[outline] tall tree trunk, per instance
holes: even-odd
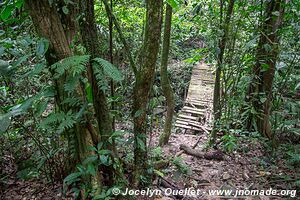
[[[81,0],[80,6],[82,11],[80,12],[84,14],[84,20],[82,20],[80,25],[81,31],[81,35],[83,43],[91,57],[92,60],[97,57],[101,57],[101,53],[100,48],[101,44],[98,38],[97,29],[95,21],[94,8],[94,0],[86,0],[88,1]],[[95,75],[92,66],[92,61],[88,67],[88,76],[93,92],[93,103],[97,120],[98,121],[99,129],[102,141],[106,141],[110,136],[112,132],[111,121],[109,115],[109,111],[107,103],[106,96],[103,91],[99,89]]]
[[[172,8],[168,3],[166,6],[166,10],[164,26],[163,46],[162,53],[161,68],[160,72],[161,78],[161,83],[163,92],[166,99],[167,106],[167,110],[165,122],[164,130],[160,137],[159,141],[159,145],[162,146],[168,143],[170,135],[171,135],[172,122],[174,111],[175,104],[174,100],[174,96],[170,81],[168,77],[167,67],[168,65],[168,59],[170,44],[171,29],[172,13]]]
[[[124,35],[122,31],[119,23],[118,22],[118,21],[114,15],[111,8],[110,7],[108,3],[108,0],[102,0],[103,4],[104,2],[105,9],[107,13],[111,18],[114,24],[119,36],[119,38],[123,45],[127,56],[130,63],[130,67],[131,67],[135,75],[137,74],[137,70],[136,65],[133,59],[131,51]]]
[[[108,149],[112,151],[112,160],[117,158],[114,142],[109,142],[109,139],[112,134],[112,125],[109,110],[105,93],[99,88],[97,83],[96,76],[93,69],[93,62],[92,60],[88,66],[88,75],[89,81],[91,85],[93,93],[93,103],[98,124],[100,133],[101,140],[104,149]],[[84,45],[91,56],[91,59],[101,56],[100,48],[101,44],[98,37],[94,11],[94,0],[81,0],[80,6],[84,15],[84,20],[81,21],[81,35]],[[114,182],[115,177],[113,176],[115,175],[113,167],[108,167],[104,166],[102,167],[104,182],[106,184],[112,186]]]
[[[109,53],[110,61],[113,65],[114,60],[113,62],[113,24],[112,13],[106,13],[108,14],[109,22]],[[115,93],[115,87],[114,82],[111,78],[110,84],[111,90],[111,96],[114,97]],[[113,116],[112,121],[112,128],[114,132],[115,130],[115,116]],[[114,1],[110,0],[110,8],[113,13],[113,2]],[[111,110],[113,110],[115,109],[115,105],[114,100],[111,104]]]
[[[214,92],[213,104],[214,122],[215,120],[214,127],[212,133],[212,142],[215,140],[216,136],[216,128],[217,124],[221,117],[220,98],[220,94],[221,76],[223,61],[224,52],[226,47],[226,43],[228,39],[228,35],[229,27],[230,22],[234,7],[234,4],[235,0],[230,0],[229,3],[225,20],[223,24],[222,23],[222,14],[220,21],[222,25],[223,29],[223,35],[219,43],[219,52],[217,60],[217,66],[215,79]],[[223,1],[221,1],[221,6],[219,7],[223,8]]]
[[[62,22],[58,13],[54,6],[50,6],[48,0],[26,0],[25,3],[31,17],[34,25],[39,36],[43,37],[49,40],[49,49],[46,54],[46,58],[49,65],[55,63],[64,58],[72,56],[72,52],[69,46],[69,43],[65,32],[63,26]],[[81,160],[85,157],[86,153],[86,147],[93,144],[91,135],[89,130],[87,126],[78,122],[69,130],[65,134],[75,138],[77,145],[76,149],[77,153],[77,162]],[[60,110],[67,112],[70,110],[79,111],[80,108],[76,107],[72,107],[61,104],[68,96],[67,92],[64,91],[64,86],[66,74],[57,80],[53,78],[54,86],[56,90],[56,95],[55,97],[56,103]],[[82,96],[83,92],[78,89],[77,93],[78,97],[83,99],[85,97]],[[75,167],[76,163],[72,163],[75,165],[70,167]]]
[[[257,130],[264,136],[271,138],[271,126],[269,120],[270,111],[270,107],[272,99],[272,89],[277,57],[279,53],[278,44],[279,41],[278,36],[278,30],[282,24],[284,13],[284,4],[283,0],[272,0],[267,3],[265,15],[266,19],[262,26],[259,43],[258,44],[256,58],[256,63],[253,69],[253,74],[254,76],[249,86],[249,90],[245,101],[251,102],[256,111],[260,114],[255,117],[255,121],[251,121],[254,117],[250,116],[248,121],[250,121],[249,132],[253,126],[255,127],[254,123],[256,123]],[[265,96],[260,96],[263,94]]]
[[[142,177],[147,178],[147,148],[146,144],[147,136],[146,132],[147,126],[146,120],[147,114],[146,116],[147,104],[148,104],[150,91],[152,88],[156,65],[157,57],[159,49],[161,29],[161,18],[162,0],[147,0],[146,3],[146,19],[145,34],[142,52],[141,51],[140,61],[141,65],[139,70],[136,75],[136,79],[133,92],[133,103],[134,125],[134,150],[135,168],[133,180],[133,185],[137,187],[137,186],[141,184],[140,180]]]

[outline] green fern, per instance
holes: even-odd
[[[103,72],[103,70],[99,64],[94,62],[93,67],[94,72],[98,87],[99,88],[104,91],[108,89],[108,81],[107,81],[105,76]]]
[[[76,122],[75,117],[76,117],[70,110],[68,113],[60,112],[56,113],[52,113],[44,120],[40,123],[39,127],[43,129],[52,130],[59,132],[57,133],[61,133],[64,131],[73,127]],[[53,128],[53,127],[57,127],[58,128]]]
[[[68,105],[72,107],[77,106],[79,106],[81,104],[81,100],[79,98],[71,97],[70,98],[66,98],[62,103],[64,105]]]
[[[102,67],[103,73],[104,74],[111,78],[115,81],[122,81],[123,79],[121,72],[115,66],[109,62],[101,58],[95,58],[94,61],[99,65],[93,65],[93,68],[96,72],[95,68]]]
[[[70,93],[74,92],[78,84],[79,84],[80,76],[69,76],[67,79],[66,83],[64,85],[64,90],[70,94]]]
[[[68,70],[72,76],[76,76],[79,75],[85,71],[86,67],[86,65],[89,61],[90,56],[88,55],[85,55],[81,56],[73,56],[63,59],[58,62],[53,64],[50,69],[54,69],[56,73],[55,78],[59,78],[61,76]]]
[[[75,117],[71,111],[69,111],[65,116],[63,122],[62,120],[58,127],[58,133],[62,133],[64,131],[73,127],[73,126],[76,122]]]
[[[47,116],[39,125],[40,128],[48,130],[52,130],[53,129],[52,126],[55,125],[60,122],[63,121],[65,114],[66,113],[60,112],[56,113],[52,113]]]

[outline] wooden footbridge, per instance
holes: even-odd
[[[202,62],[193,68],[191,80],[190,82],[187,96],[185,100],[184,106],[179,113],[176,120],[175,126],[180,128],[198,131],[202,131],[206,132],[210,129],[212,120],[213,99],[214,85],[214,76],[211,67],[206,64]]]

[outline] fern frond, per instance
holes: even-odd
[[[106,79],[105,75],[104,75],[102,67],[97,63],[93,63],[93,68],[95,75],[96,80],[97,82],[98,88],[102,90],[103,91],[107,90],[108,88],[108,81]]]
[[[75,123],[76,123],[75,116],[70,112],[68,112],[65,116],[63,121],[59,124],[58,128],[58,132],[61,133],[66,130],[72,128]]]
[[[76,115],[70,111],[68,113],[60,112],[56,113],[52,113],[44,120],[40,123],[39,127],[43,129],[51,130],[56,131],[59,133],[61,133],[66,130],[72,128],[76,122]]]
[[[80,77],[78,76],[69,76],[67,79],[66,83],[64,85],[64,90],[69,93],[73,93],[71,92],[75,91],[76,88],[79,82]]]
[[[54,63],[51,67],[51,69],[54,69],[56,73],[55,79],[56,78],[60,78],[58,77],[62,76],[68,69],[73,76],[79,75],[85,71],[86,67],[85,67],[86,65],[89,61],[90,56],[88,55],[83,55],[81,56],[74,56],[68,57],[59,61],[59,62]]]
[[[52,126],[62,121],[63,121],[65,114],[63,112],[59,112],[57,113],[52,113],[47,116],[39,125],[39,127],[43,129],[47,129],[50,130],[54,128]]]
[[[114,66],[114,65],[107,61],[101,58],[95,58],[94,61],[100,65],[93,65],[93,67],[94,69],[100,66],[102,67],[103,71],[104,74],[111,78],[115,81],[122,81],[123,79],[121,72],[119,71],[117,67]]]
[[[79,98],[71,97],[70,98],[66,98],[62,103],[63,104],[68,105],[72,107],[79,106],[81,104],[81,100]]]

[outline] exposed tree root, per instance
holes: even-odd
[[[180,146],[180,150],[183,150],[185,154],[186,154],[197,157],[198,158],[210,160],[224,160],[224,153],[219,150],[215,151],[213,151],[205,153],[195,150],[187,146],[188,145],[181,144]]]

